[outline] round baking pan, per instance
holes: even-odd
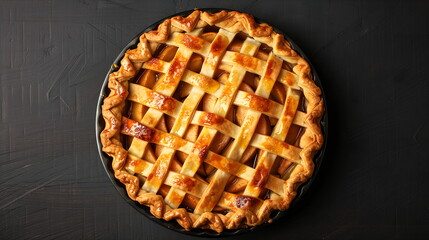
[[[253,227],[231,230],[225,229],[221,234],[211,230],[199,229],[193,229],[190,231],[185,230],[175,221],[166,221],[155,217],[150,213],[149,208],[130,199],[123,184],[115,178],[111,164],[111,159],[107,154],[103,152],[100,137],[100,132],[105,128],[105,123],[101,112],[101,108],[104,98],[108,96],[109,90],[107,86],[108,82],[109,74],[117,70],[114,65],[119,66],[120,62],[124,55],[126,50],[136,47],[141,34],[156,29],[158,25],[166,19],[176,16],[186,16],[193,12],[193,10],[189,10],[166,17],[151,25],[132,39],[130,43],[126,45],[116,58],[106,76],[101,89],[97,105],[95,126],[96,132],[96,137],[97,145],[101,161],[109,178],[122,197],[133,207],[149,219],[167,228],[181,233],[195,236],[210,237],[234,236],[242,233],[255,231],[271,224],[265,223],[261,225]],[[308,191],[312,183],[316,177],[319,169],[322,163],[326,146],[328,134],[328,117],[326,105],[326,100],[321,82],[314,68],[309,60],[300,48],[285,34],[280,30],[273,26],[273,28],[276,32],[284,35],[286,40],[290,42],[292,48],[304,58],[310,65],[312,70],[313,80],[322,91],[322,95],[325,105],[325,111],[321,121],[321,126],[324,137],[324,143],[322,147],[315,156],[314,160],[315,166],[312,177],[298,188],[297,195],[290,205],[289,209],[293,208],[302,198],[304,194]],[[274,211],[271,215],[272,220],[275,221],[288,214],[288,210],[284,211]],[[224,10],[233,11],[229,9],[213,8],[199,9],[205,11],[214,13]],[[259,23],[265,22],[255,17],[255,21]]]

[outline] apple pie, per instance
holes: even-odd
[[[286,210],[296,195],[298,187],[312,176],[314,165],[313,158],[324,143],[320,123],[325,108],[320,89],[314,82],[310,65],[294,50],[282,34],[277,33],[268,24],[256,22],[252,16],[234,11],[222,11],[213,13],[196,10],[186,17],[176,16],[162,22],[157,29],[141,34],[135,47],[126,51],[117,69],[108,76],[108,87],[111,93],[103,100],[102,115],[105,121],[105,127],[101,134],[102,150],[111,157],[114,176],[123,183],[131,199],[150,208],[150,212],[156,217],[167,221],[176,220],[184,229],[203,228],[221,232],[225,229],[243,228],[258,225],[270,220],[270,214],[276,210]]]

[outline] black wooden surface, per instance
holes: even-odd
[[[64,1],[0,1],[0,239],[186,239],[190,237],[166,229],[146,219],[122,199],[110,182],[98,158],[94,129],[96,102],[101,85],[110,64],[119,52],[133,37],[147,26],[168,15],[197,7],[217,7],[234,9],[252,14],[282,29],[305,51],[320,75],[327,97],[329,112],[329,142],[323,166],[310,192],[286,217],[266,228],[254,233],[241,235],[234,239],[429,239],[429,66],[429,2],[421,1],[154,1]]]

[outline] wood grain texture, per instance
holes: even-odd
[[[115,190],[105,173],[97,154],[94,125],[96,103],[101,85],[112,61],[126,44],[145,27],[166,16],[197,7],[221,7],[247,12],[267,21],[285,32],[300,45],[318,71],[327,97],[329,116],[329,139],[326,157],[320,173],[308,195],[285,217],[268,228],[231,239],[258,239],[269,236],[273,239],[393,239],[429,239],[429,110],[429,69],[427,65],[429,53],[429,3],[422,1],[204,1],[115,1],[111,0],[89,1],[85,0],[67,1],[0,1],[0,239],[188,239],[188,237],[164,228],[145,218],[125,202]]]

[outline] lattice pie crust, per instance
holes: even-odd
[[[269,25],[256,23],[251,15],[233,11],[213,13],[196,10],[187,17],[174,17],[161,23],[156,31],[147,32],[141,35],[136,48],[127,50],[118,70],[110,74],[108,85],[111,94],[103,100],[102,113],[106,126],[101,135],[103,151],[113,158],[112,167],[116,178],[124,184],[130,198],[148,207],[155,217],[169,221],[174,219],[187,230],[194,228],[207,228],[220,232],[224,230],[258,225],[269,220],[272,210],[286,210],[295,196],[298,186],[311,176],[314,168],[313,157],[324,141],[320,126],[320,119],[324,110],[320,90],[311,79],[311,70],[307,62],[296,53],[282,35],[275,32]]]

